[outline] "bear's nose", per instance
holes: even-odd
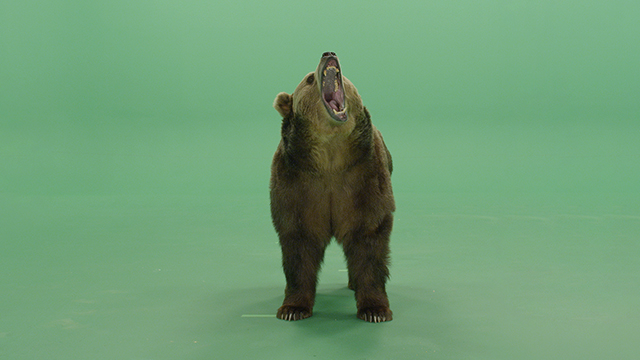
[[[337,55],[333,52],[327,52],[323,53],[322,57],[329,57],[331,56],[336,57]]]

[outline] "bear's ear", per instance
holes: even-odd
[[[291,114],[293,110],[292,107],[292,95],[288,94],[284,92],[280,92],[276,97],[273,105],[276,110],[281,114],[283,118],[288,118]]]

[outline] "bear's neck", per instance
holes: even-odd
[[[364,161],[364,159],[371,155],[373,148],[373,139],[371,121],[366,109],[352,124],[344,124],[344,127],[329,125],[329,130],[323,126],[311,123],[296,115],[286,127],[283,123],[283,140],[285,144],[285,150],[289,159],[297,164],[298,169],[320,175],[325,174],[333,174],[343,172]]]

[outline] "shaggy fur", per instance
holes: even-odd
[[[327,245],[333,236],[342,245],[347,262],[349,277],[349,288],[355,290],[357,316],[365,321],[378,322],[392,320],[392,315],[384,286],[389,276],[389,239],[392,228],[395,207],[391,184],[392,160],[379,131],[372,125],[370,116],[353,84],[342,76],[348,120],[342,123],[332,120],[323,104],[318,84],[320,65],[315,73],[307,74],[293,94],[279,93],[273,105],[283,117],[280,143],[273,159],[270,187],[272,221],[280,239],[283,267],[286,279],[285,298],[277,313],[278,318],[286,320],[299,320],[312,316],[318,275]]]

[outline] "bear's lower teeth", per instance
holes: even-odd
[[[340,71],[339,69],[334,66],[329,66],[323,71],[323,75],[326,76],[327,74],[327,70],[333,70],[337,73],[341,72]]]
[[[338,110],[342,108],[338,102],[338,101],[335,100],[333,99],[328,102],[329,107],[335,112],[341,112],[345,110],[343,109],[342,111]]]

